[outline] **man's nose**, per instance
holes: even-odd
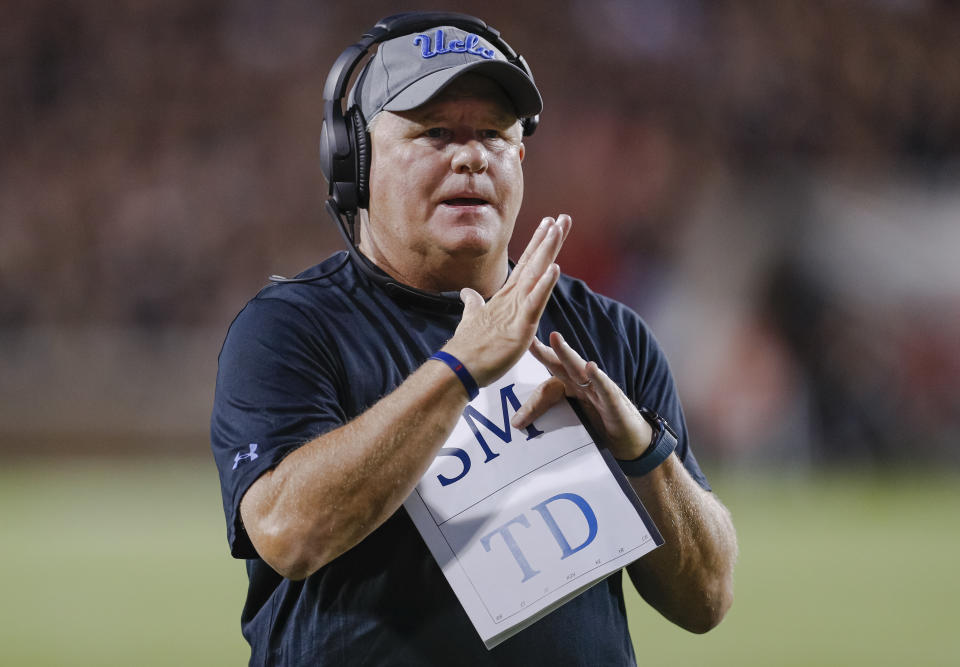
[[[452,167],[455,172],[460,173],[480,173],[485,171],[488,165],[486,149],[480,141],[474,140],[470,140],[458,146],[453,156]]]

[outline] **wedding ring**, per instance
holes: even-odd
[[[577,383],[578,386],[582,388],[586,388],[592,384],[592,380],[588,378],[585,382],[581,383]]]

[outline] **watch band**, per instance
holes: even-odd
[[[637,477],[647,474],[664,462],[676,448],[678,444],[678,438],[676,434],[666,421],[656,413],[646,408],[641,408],[640,413],[653,429],[653,438],[651,444],[640,457],[627,461],[616,459],[622,471],[628,476]]]

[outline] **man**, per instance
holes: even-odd
[[[689,447],[680,404],[663,354],[637,315],[560,273],[554,261],[572,226],[570,216],[545,217],[511,271],[506,250],[522,200],[524,147],[520,118],[540,113],[540,96],[532,80],[486,40],[443,25],[444,38],[490,50],[497,62],[483,62],[483,55],[432,53],[422,44],[435,31],[385,40],[359,77],[352,98],[370,123],[369,202],[358,227],[360,257],[341,252],[300,275],[297,282],[268,286],[236,317],[222,349],[212,427],[213,450],[219,467],[232,554],[246,559],[250,584],[241,627],[252,648],[251,664],[600,665],[635,664],[618,573],[487,652],[401,504],[435,458],[475,390],[498,379],[529,349],[553,374],[512,417],[513,427],[523,428],[564,396],[577,400],[602,440],[630,475],[648,465],[654,430],[636,406],[660,412],[677,431],[680,444],[630,480],[667,543],[626,569],[641,595],[671,621],[699,633],[717,624],[731,603],[735,537],[728,513],[710,491]],[[385,290],[386,278],[413,289]],[[456,364],[430,358],[438,349]],[[454,308],[441,294],[460,293]]]

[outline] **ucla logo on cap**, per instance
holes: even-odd
[[[427,34],[419,34],[414,38],[413,43],[421,47],[421,54],[424,59],[431,58],[444,53],[467,53],[479,56],[486,59],[493,59],[495,55],[495,50],[486,48],[480,44],[480,39],[478,35],[471,33],[462,40],[453,40],[446,44],[443,29],[437,29],[434,38]]]

